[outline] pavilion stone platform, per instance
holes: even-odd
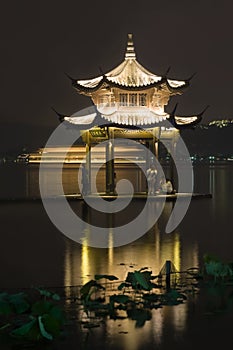
[[[153,200],[153,201],[166,199],[166,201],[176,201],[178,197],[184,199],[190,198],[191,195],[192,199],[212,198],[212,194],[210,193],[186,193],[164,194],[157,194],[152,196],[148,196],[148,194],[144,192],[140,192],[142,193],[135,193],[131,196],[126,194],[122,194],[118,197],[124,199],[132,198],[132,200]],[[118,198],[117,194],[111,194],[101,193],[97,194],[93,193],[87,196],[87,197],[94,200],[98,200],[99,198],[103,199],[107,201],[112,201]],[[85,198],[80,194],[70,194],[65,196],[68,201],[71,200],[83,200],[84,202]]]
[[[147,199],[151,201],[157,201],[166,199],[166,201],[176,201],[178,197],[184,199],[184,200],[189,198],[196,199],[212,198],[212,193],[186,193],[164,194],[157,194],[152,196],[148,196],[147,192],[135,192],[132,196],[127,194],[120,195],[119,198],[125,199],[129,199],[142,201],[146,201]],[[35,196],[33,197],[9,197],[0,199],[0,203],[21,202],[41,202],[41,196]],[[74,193],[72,194],[68,194],[60,196],[55,195],[49,196],[45,199],[52,200],[58,200],[62,197],[63,198],[65,197],[67,201],[85,201],[85,197],[84,197],[79,193]],[[119,197],[115,194],[107,194],[105,192],[97,194],[93,193],[85,196],[96,201],[103,199],[107,201],[113,201]]]

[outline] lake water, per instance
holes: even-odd
[[[88,224],[82,226],[87,238],[82,245],[67,238],[50,221],[41,202],[37,200],[24,200],[38,197],[38,167],[13,163],[9,164],[0,164],[0,199],[1,230],[0,239],[0,288],[27,288],[33,286],[55,287],[80,285],[90,280],[96,274],[114,274],[122,281],[128,272],[146,266],[150,268],[154,275],[158,273],[166,260],[171,260],[179,271],[183,271],[190,267],[201,267],[203,263],[203,255],[207,253],[215,255],[226,262],[233,261],[233,224],[232,220],[233,178],[233,164],[194,165],[195,192],[212,193],[212,198],[193,199],[185,217],[176,229],[170,234],[165,233],[165,227],[172,209],[172,202],[166,203],[162,214],[158,221],[147,233],[137,240],[121,247],[93,248],[88,246]],[[200,292],[194,298],[178,306],[169,306],[153,311],[152,318],[141,328],[135,328],[135,321],[127,319],[118,321],[109,320],[105,325],[91,331],[83,348],[88,349],[98,348],[105,349],[140,350],[145,349],[198,349],[206,340],[209,348],[218,349],[226,344],[231,349],[233,345],[233,337],[232,332],[233,316],[232,312],[214,312],[215,305],[210,306],[213,296]],[[77,192],[77,169],[68,166],[64,171],[64,188],[67,193]],[[70,337],[68,348],[64,343],[64,349],[81,349],[78,331]],[[141,204],[135,199],[124,216],[129,218],[141,211]],[[82,216],[85,211],[83,202],[77,200],[70,203],[74,212]],[[113,218],[106,214],[95,220],[101,221],[101,226],[108,226]],[[95,212],[90,210],[89,216],[95,219]],[[56,168],[50,169],[56,180]],[[113,219],[124,220],[120,216]],[[62,343],[56,349],[62,349]]]

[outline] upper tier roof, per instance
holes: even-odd
[[[81,93],[88,93],[96,91],[100,88],[105,84],[109,86],[116,87],[123,89],[138,90],[148,88],[155,86],[159,86],[163,85],[168,88],[171,92],[178,91],[182,90],[189,85],[189,80],[177,80],[169,79],[166,77],[157,75],[151,72],[145,68],[137,61],[132,38],[132,34],[128,34],[128,42],[126,50],[125,57],[124,61],[118,66],[109,72],[100,76],[87,80],[76,80],[72,79],[74,87]]]

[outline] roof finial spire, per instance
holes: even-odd
[[[136,55],[134,50],[134,46],[132,36],[132,34],[128,34],[128,40],[127,47],[125,55],[125,59],[136,59]]]

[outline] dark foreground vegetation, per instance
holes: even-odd
[[[80,337],[83,332],[99,326],[109,319],[123,319],[128,318],[135,321],[135,327],[141,327],[152,318],[152,311],[168,305],[173,307],[186,302],[189,298],[193,298],[203,289],[210,292],[211,298],[215,300],[211,312],[227,312],[233,309],[233,263],[225,263],[212,256],[205,255],[203,261],[203,267],[200,269],[193,267],[185,271],[177,271],[175,267],[170,261],[166,261],[159,274],[155,276],[147,266],[127,273],[125,281],[120,281],[115,275],[97,275],[84,285],[66,289],[60,289],[60,293],[40,288],[33,288],[29,290],[21,290],[16,292],[0,291],[0,343],[3,347],[9,345],[13,348],[40,347],[43,343],[43,348],[55,340],[64,339],[72,332],[72,323],[79,323]]]

